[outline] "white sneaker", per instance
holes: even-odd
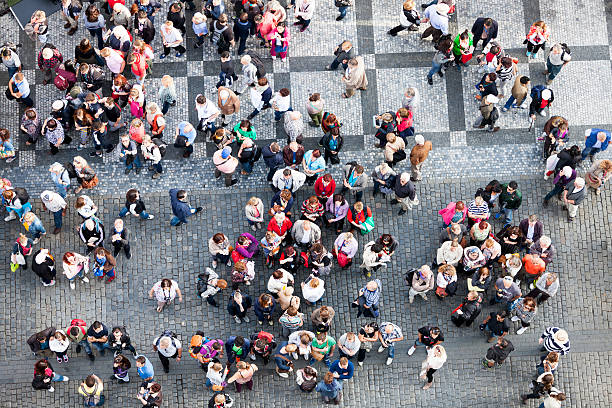
[[[148,220],[150,220],[154,219],[154,216],[153,215],[149,215],[148,218]]]
[[[283,378],[287,378],[289,377],[288,373],[281,373],[277,372],[278,375]]]
[[[253,361],[257,360],[256,359],[256,356],[253,354],[249,354],[249,358]]]
[[[83,277],[82,280],[84,283],[88,283],[89,281],[90,280],[86,277]]]
[[[416,347],[415,349],[414,345],[408,350],[408,354],[409,356],[413,355],[414,351],[415,353]]]
[[[308,354],[304,354],[306,355],[303,355],[304,359],[305,360],[309,360],[309,358]]]
[[[256,225],[251,225],[251,227],[250,228],[254,231],[258,230],[257,229]]]
[[[212,261],[212,265],[213,269],[216,269],[218,264],[217,265],[217,261]]]
[[[70,282],[70,287],[73,291],[75,288],[76,287],[75,282]]]
[[[250,318],[247,317],[249,316],[244,316],[243,319],[245,323],[246,321],[246,323],[250,322]]]
[[[271,326],[275,325],[274,324],[274,321],[272,320],[271,320],[267,323]]]
[[[251,284],[249,280],[245,280],[245,284],[246,286],[250,286]]]
[[[362,367],[363,366],[363,362],[358,362],[359,366]]]
[[[238,316],[234,316],[234,319],[236,323],[240,324],[242,322],[240,318]]]
[[[545,115],[546,117],[546,113],[544,111],[540,111],[542,112],[539,112],[540,116],[544,117]]]
[[[410,299],[409,297],[409,302],[411,305],[414,301],[414,298],[412,297]]]
[[[428,299],[427,295],[424,294],[422,297],[424,301],[427,301]]]
[[[227,267],[231,267],[232,266],[232,262],[231,258],[230,258],[227,263],[226,265]]]
[[[387,358],[386,363],[386,365],[391,365],[393,361],[393,358]]]
[[[300,359],[299,358],[299,356],[297,352],[293,352],[292,355],[292,357],[296,360]]]
[[[522,327],[516,331],[516,334],[519,335],[523,334],[527,329],[529,327]]]
[[[38,238],[37,238],[33,240],[33,245],[35,245],[39,243],[40,239]]]
[[[48,390],[50,392],[54,392],[55,391],[54,387],[51,386]]]
[[[378,352],[381,353],[385,350],[385,347],[381,345],[378,349]]]
[[[517,316],[513,316],[511,319],[511,321],[515,322],[520,320],[521,319]]]
[[[257,223],[256,225],[257,229],[260,229],[258,230],[262,229],[262,223]]]
[[[548,180],[549,178],[549,176],[545,175],[544,178],[544,180]]]
[[[64,377],[63,381],[65,382],[69,381],[69,377],[65,376]]]
[[[11,212],[9,216],[8,216],[3,219],[7,222],[10,221],[17,218],[16,217],[16,216],[14,212]]]

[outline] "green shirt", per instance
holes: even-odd
[[[311,347],[324,354],[325,354],[329,353],[332,347],[336,345],[336,342],[334,338],[330,336],[326,336],[326,340],[321,343],[319,343],[316,337],[312,340]]]
[[[502,184],[502,191],[499,198],[500,205],[505,203],[505,208],[514,210],[519,208],[522,202],[522,193],[517,189],[511,194],[507,192],[508,184]]]
[[[240,123],[242,122],[239,122],[234,126],[233,131],[234,131],[236,135],[237,143],[240,144],[247,138],[249,138],[253,140],[256,140],[256,133],[253,127],[252,126],[250,131],[245,131],[240,128]]]

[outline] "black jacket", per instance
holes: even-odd
[[[498,344],[496,344],[489,348],[486,354],[486,358],[494,361],[499,364],[502,364],[504,360],[508,357],[511,352],[514,351],[514,347],[512,343],[507,339],[508,345],[502,349]]]
[[[35,353],[39,351],[40,351],[40,344],[37,339],[40,336],[44,336],[48,342],[51,336],[55,333],[56,329],[55,327],[50,327],[34,334],[28,338],[27,343],[30,347],[31,351]]]
[[[471,30],[474,40],[481,39],[484,29],[484,23],[487,18],[481,17],[475,21]],[[484,41],[485,45],[492,39],[497,38],[498,30],[498,22],[492,19],[492,25],[487,35],[487,39]]]
[[[329,143],[332,138],[332,136],[330,132],[329,132],[324,135],[324,136],[322,140],[323,146],[325,150],[333,151],[338,152],[342,149],[343,143],[343,137],[340,135],[338,135],[337,140],[337,145],[336,149],[332,149],[329,147]]]
[[[473,321],[478,317],[481,312],[481,305],[480,298],[473,300],[469,301],[466,297],[463,301],[463,305],[460,310],[463,312],[463,316],[466,321]]]
[[[44,262],[40,264],[36,263],[35,259],[36,259],[37,255],[41,252],[40,249],[33,254],[32,269],[36,275],[45,280],[45,281],[49,281],[55,278],[55,271],[54,267],[55,263],[53,259],[46,257]]]
[[[276,153],[273,153],[270,148],[270,145],[266,145],[268,146],[263,147],[262,152],[263,158],[265,163],[268,168],[275,169],[284,166],[284,162],[283,157],[282,150]]]
[[[148,44],[154,40],[155,34],[155,28],[150,20],[147,18],[144,23],[142,31],[139,31],[138,29],[140,25],[137,17],[135,17],[133,25],[135,34],[143,39],[144,42]]]
[[[416,192],[413,184],[410,180],[404,185],[401,184],[401,178],[396,176],[396,182],[394,188],[395,195],[399,198],[404,198],[408,197],[410,200],[414,200],[416,196]]]

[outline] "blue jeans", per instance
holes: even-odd
[[[249,161],[250,162],[241,162],[242,169],[246,172],[250,174],[252,172],[253,168],[253,163]]]
[[[131,169],[135,167],[137,168],[141,168],[142,167],[142,163],[138,155],[137,154],[134,158],[134,160],[129,165],[125,165],[127,169]],[[126,163],[126,158],[124,157],[120,159],[122,160],[122,162]]]
[[[593,156],[601,150],[600,148],[590,147],[585,147],[582,152],[581,157],[582,160],[585,160],[589,155],[592,156]]]
[[[50,380],[54,382],[59,382],[64,381],[64,379],[65,377],[59,374],[55,373],[54,372],[54,377]]]
[[[488,325],[488,322],[485,327],[485,331],[487,331],[489,332],[489,336],[492,338],[497,339],[498,336],[499,338],[499,335],[494,334],[490,329]]]
[[[394,343],[389,343],[388,347],[387,345],[388,354],[388,358],[389,358],[393,359],[394,357],[395,352]]]
[[[181,224],[182,223],[186,223],[186,221],[184,221],[175,216],[174,215],[170,222],[171,225],[173,226],[177,226]]]
[[[511,95],[508,99],[504,106],[505,109],[510,109],[510,107],[515,106],[514,103],[516,99]]]
[[[346,16],[347,12],[348,6],[339,6],[338,9],[340,13],[340,17],[343,18]]]
[[[564,65],[557,65],[551,64],[549,58],[548,58],[546,62],[546,68],[548,72],[547,79],[552,81],[560,72],[563,66]]]
[[[69,185],[65,185],[57,183],[55,184],[57,193],[63,198],[66,198]]]
[[[99,28],[95,29],[90,29],[88,30],[91,36],[97,38],[98,46],[99,50],[100,49],[104,48],[104,43],[102,33],[102,28]]]
[[[290,107],[286,110],[288,111],[279,111],[275,110],[274,113],[274,118],[276,121],[280,121],[282,117],[285,112],[292,111],[292,108]]]
[[[434,74],[438,73],[441,69],[441,64],[438,64],[432,61],[432,67],[427,75],[427,76],[430,80],[432,78]]]
[[[83,339],[77,344],[83,347],[85,351],[88,355],[92,354],[92,350],[89,342],[85,339]]]
[[[54,222],[55,228],[60,228],[62,227],[63,215],[62,217],[63,210],[59,210],[59,211],[53,213],[54,218]]]
[[[95,348],[101,353],[103,353],[106,348],[110,348],[110,346],[108,342],[106,343],[94,342],[90,344]]]
[[[14,74],[18,72],[18,68],[16,67],[7,67],[9,76],[9,78],[11,78],[15,75]]]
[[[123,217],[127,215],[129,212],[128,208],[127,207],[123,207],[120,211],[119,213],[119,217]],[[147,219],[149,218],[149,214],[145,211],[142,211],[139,215],[140,218],[143,219]]]
[[[505,218],[504,219],[504,226],[511,224],[513,217],[513,211],[514,210],[503,207],[504,208],[500,207],[499,212],[499,213],[503,213]]]
[[[560,184],[556,184],[552,190],[545,196],[544,200],[547,201],[551,199],[554,196],[563,192],[564,188],[564,186]]]

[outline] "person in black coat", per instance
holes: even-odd
[[[457,327],[461,327],[464,323],[466,327],[469,327],[479,315],[481,311],[482,306],[481,305],[482,299],[476,291],[472,291],[464,298],[463,302],[451,316],[451,320]]]
[[[342,149],[343,143],[343,138],[340,134],[340,128],[335,127],[325,134],[322,140],[324,151],[325,162],[333,164],[339,164],[340,160],[338,156],[339,151]]]
[[[408,209],[412,209],[412,206],[418,204],[416,195],[416,191],[414,185],[409,178],[410,177],[409,173],[402,173],[400,177],[396,177],[396,182],[394,188],[394,197],[391,202],[391,204],[401,204],[401,208],[398,214],[400,216],[406,213]]]
[[[276,171],[284,166],[284,161],[282,151],[278,143],[274,142],[269,145],[262,147],[262,155],[265,163],[269,170],[267,177],[267,181],[271,182]]]
[[[186,32],[185,25],[185,14],[182,6],[180,2],[173,2],[170,7],[167,16],[167,20],[172,22],[174,27],[181,31],[182,35],[184,36]]]
[[[576,145],[564,149],[556,155],[559,159],[555,168],[555,174],[558,174],[566,165],[575,170],[577,165],[581,160],[581,149]]]
[[[36,275],[40,277],[42,282],[44,286],[52,286],[55,282],[56,272],[55,267],[55,263],[53,259],[49,254],[49,250],[47,249],[41,248],[33,254],[32,269]]]
[[[491,40],[497,38],[498,30],[498,23],[494,19],[490,18],[481,17],[476,19],[471,30],[473,37],[473,45],[475,49],[479,41],[482,40],[483,42],[482,44],[483,50]]]
[[[529,247],[535,242],[537,242],[543,234],[543,226],[542,222],[538,220],[538,218],[534,213],[527,218],[522,220],[519,224],[519,228],[522,234],[523,238],[523,242],[520,249],[523,249]],[[533,232],[530,238],[529,234],[529,229],[531,225]]]
[[[110,346],[109,348],[115,352],[115,356],[120,353],[124,350],[130,350],[136,357],[136,351],[134,347],[131,343],[130,337],[127,333],[126,328],[122,326],[118,326],[113,328],[109,337],[108,342]]]
[[[133,33],[137,36],[141,38],[146,44],[150,44],[153,40],[155,36],[155,28],[151,20],[147,17],[147,13],[143,10],[140,10],[137,15],[134,19],[133,27],[134,29]]]
[[[37,353],[44,352],[44,350],[49,350],[49,341],[52,335],[54,335],[56,331],[56,327],[50,327],[34,334],[28,338],[27,343],[35,356]]]

